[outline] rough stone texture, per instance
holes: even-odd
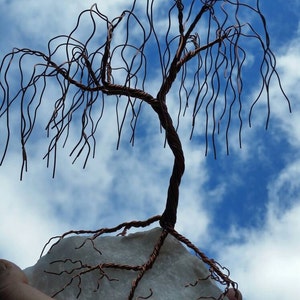
[[[100,236],[94,242],[96,248],[100,250],[101,254],[94,249],[91,242],[87,241],[81,249],[75,249],[85,241],[86,237],[80,236],[75,236],[63,239],[38,261],[36,265],[24,270],[29,279],[30,284],[49,295],[53,294],[63,288],[78,271],[69,274],[63,271],[70,271],[75,267],[79,267],[81,263],[62,262],[50,263],[57,260],[72,259],[73,262],[79,260],[84,264],[97,265],[104,262],[131,265],[140,265],[146,262],[160,236],[161,228],[156,228],[148,231],[131,234],[127,236]],[[135,293],[134,299],[142,299],[150,295],[150,289],[153,293],[149,299],[156,300],[196,299],[209,296],[217,298],[221,295],[221,291],[211,280],[203,280],[194,287],[190,286],[186,287],[187,283],[193,283],[199,278],[206,278],[209,274],[205,265],[197,258],[191,254],[172,236],[168,235],[162,248],[159,256],[152,269],[147,272],[142,279]],[[81,293],[78,299],[110,299],[123,300],[127,299],[133,281],[137,275],[137,271],[118,270],[105,267],[105,272],[111,280],[105,277],[101,279],[101,272],[96,270],[81,276]],[[78,276],[65,290],[57,295],[54,299],[76,299],[79,292],[79,281]],[[59,275],[48,274],[44,271],[64,272]]]

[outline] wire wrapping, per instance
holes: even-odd
[[[110,20],[94,5],[80,14],[74,29],[69,35],[61,35],[49,40],[47,54],[36,50],[16,48],[4,57],[0,66],[1,75],[0,84],[2,95],[0,110],[0,118],[6,118],[6,139],[0,164],[2,164],[8,148],[11,132],[10,116],[13,105],[19,103],[21,117],[20,126],[20,138],[22,153],[21,179],[28,166],[27,144],[35,127],[39,108],[43,102],[49,81],[54,81],[60,96],[53,103],[53,109],[46,127],[47,136],[51,137],[45,157],[48,167],[53,161],[53,178],[56,171],[57,148],[60,141],[65,145],[71,133],[71,126],[81,126],[79,137],[70,153],[74,162],[85,152],[84,167],[91,155],[95,156],[96,140],[95,135],[104,113],[104,108],[110,100],[111,96],[115,96],[115,107],[118,132],[117,148],[118,149],[126,117],[130,114],[131,141],[133,145],[136,126],[142,103],[148,103],[158,115],[160,122],[166,133],[166,140],[174,155],[174,163],[169,186],[165,210],[160,223],[164,227],[175,227],[179,193],[179,187],[184,170],[184,155],[177,131],[181,114],[186,114],[188,107],[192,105],[192,120],[191,139],[196,129],[205,136],[206,155],[211,144],[215,158],[217,152],[216,135],[225,131],[225,143],[229,154],[229,136],[235,113],[237,116],[239,145],[242,145],[243,105],[242,94],[244,85],[242,71],[247,56],[244,48],[248,39],[257,41],[261,48],[262,56],[259,71],[262,81],[257,97],[250,106],[248,123],[251,127],[251,118],[255,105],[266,91],[267,114],[266,127],[268,127],[270,116],[270,100],[269,91],[271,79],[274,75],[284,96],[290,106],[289,100],[282,89],[276,67],[275,56],[271,50],[265,19],[260,10],[258,0],[255,7],[239,1],[192,1],[188,8],[180,1],[176,1],[167,11],[167,28],[164,39],[157,28],[155,16],[156,4],[155,0],[148,0],[144,12],[136,8],[138,3],[134,0],[131,9],[123,11],[120,16]],[[153,76],[149,69],[148,59],[155,62],[161,71],[161,84],[156,96],[146,91]],[[20,77],[20,87],[16,93],[12,94],[9,81],[10,68],[17,60]],[[240,20],[240,10],[245,10],[256,15],[261,24],[262,37],[254,26]],[[81,41],[76,37],[87,15],[89,21],[90,34]],[[174,125],[167,106],[178,105],[177,124]],[[35,61],[32,73],[26,81],[25,70],[28,57]],[[171,104],[166,103],[172,88],[178,88],[178,100]],[[198,116],[204,113],[204,132],[198,125]],[[200,31],[203,24],[207,27],[207,32]],[[99,44],[99,36],[103,38],[103,42]],[[179,76],[180,85],[176,84]],[[132,33],[132,27],[136,33]]]
[[[130,117],[130,127],[132,131],[131,142],[134,143],[134,135],[143,102],[156,106],[156,101],[167,101],[169,92],[172,88],[177,89],[178,99],[169,105],[178,105],[177,123],[173,125],[177,131],[181,117],[192,107],[192,126],[190,136],[204,134],[207,155],[210,143],[215,157],[217,155],[216,136],[224,131],[226,149],[229,154],[229,138],[231,126],[237,116],[239,143],[241,147],[244,117],[242,93],[244,85],[242,74],[247,57],[248,43],[257,42],[261,49],[261,60],[257,62],[262,83],[257,96],[252,103],[248,115],[248,122],[250,126],[254,108],[265,92],[267,113],[266,129],[269,123],[271,106],[269,92],[271,80],[274,76],[290,108],[289,101],[282,88],[277,70],[275,57],[270,48],[270,41],[266,26],[266,21],[259,7],[259,0],[253,6],[241,1],[193,1],[188,5],[176,0],[166,12],[166,30],[164,38],[159,29],[155,13],[158,6],[168,6],[153,0],[147,0],[143,11],[134,0],[130,9],[110,21],[95,5],[81,13],[74,29],[69,35],[60,35],[49,40],[47,54],[37,50],[16,48],[4,57],[1,63],[0,94],[1,92],[0,116],[6,123],[5,143],[0,160],[1,165],[6,155],[11,135],[11,123],[10,116],[18,104],[21,116],[20,133],[23,162],[21,170],[21,179],[28,166],[27,145],[37,121],[38,111],[45,97],[50,82],[56,83],[56,88],[60,96],[53,99],[53,111],[46,126],[46,131],[50,141],[45,158],[48,166],[53,165],[53,177],[56,170],[56,154],[59,141],[65,145],[71,133],[71,127],[74,120],[80,118],[81,133],[70,154],[74,158],[74,162],[85,152],[84,167],[89,157],[95,155],[96,140],[95,135],[104,112],[104,107],[110,101],[107,96],[115,96],[118,133],[117,147],[118,149],[126,117]],[[151,59],[151,66],[161,70],[161,85],[156,96],[146,93],[153,76],[148,63]],[[20,79],[19,88],[13,90],[10,83],[12,68],[17,62]],[[89,34],[81,41],[77,36],[89,18]],[[242,17],[245,12],[256,17],[254,25],[244,21]],[[34,64],[32,73],[28,76],[28,63],[31,59]],[[204,133],[201,124],[197,125],[202,118],[201,110],[204,114]],[[128,103],[120,109],[120,103]],[[206,33],[202,28],[206,26]],[[178,76],[180,85],[176,80]]]
[[[71,125],[79,123],[81,133],[70,154],[74,158],[74,162],[85,152],[84,167],[90,155],[95,156],[96,139],[95,135],[104,113],[104,107],[114,95],[118,134],[117,149],[119,145],[126,117],[131,114],[130,125],[132,132],[131,142],[134,143],[134,134],[142,103],[148,103],[158,115],[160,122],[166,133],[166,140],[174,155],[174,163],[169,185],[165,210],[160,221],[162,227],[174,227],[179,197],[179,187],[184,170],[184,155],[177,131],[183,107],[184,115],[192,103],[192,121],[191,138],[196,130],[197,117],[202,109],[204,113],[206,154],[211,140],[214,156],[217,154],[216,135],[225,129],[225,143],[228,154],[230,129],[235,112],[237,117],[240,147],[242,142],[243,106],[242,94],[243,90],[242,69],[246,60],[245,42],[249,39],[259,42],[262,52],[262,59],[259,67],[262,83],[258,96],[250,106],[249,117],[249,126],[255,104],[266,91],[267,112],[266,127],[268,126],[270,115],[270,104],[269,91],[271,79],[274,75],[283,94],[289,105],[289,101],[282,88],[276,68],[275,57],[271,50],[265,20],[259,8],[259,0],[254,7],[240,1],[191,1],[190,7],[185,7],[182,1],[176,1],[167,12],[167,30],[163,39],[156,25],[154,0],[147,0],[144,14],[137,7],[137,2],[133,1],[131,9],[123,11],[120,16],[110,20],[94,5],[80,14],[74,29],[69,35],[59,35],[49,41],[47,54],[36,50],[16,48],[4,57],[0,65],[1,77],[0,85],[2,94],[0,117],[6,119],[6,140],[0,164],[2,164],[8,148],[10,137],[10,116],[13,104],[19,104],[21,118],[20,125],[20,138],[22,153],[21,179],[28,166],[28,156],[26,147],[37,121],[38,110],[44,100],[48,82],[53,80],[60,95],[53,103],[53,109],[46,127],[47,136],[51,137],[45,157],[48,167],[53,160],[53,177],[56,170],[57,147],[61,140],[65,146],[71,133]],[[161,84],[156,96],[147,92],[148,83],[153,76],[149,69],[148,59],[155,62],[161,71]],[[178,108],[177,125],[174,125],[168,109],[169,104],[168,99],[171,89],[178,87]],[[255,14],[261,22],[261,29],[264,35],[260,35],[253,25],[240,21],[239,15],[242,9]],[[17,60],[20,78],[19,89],[14,95],[11,91],[9,80],[10,69]],[[90,21],[90,34],[81,41],[76,37],[86,15]],[[26,61],[30,57],[35,63],[31,74],[28,79],[25,75]],[[206,33],[200,28],[204,23],[208,29]],[[103,38],[103,42],[99,44],[99,36]],[[179,77],[180,84],[175,80]],[[119,107],[124,103],[123,110]],[[136,33],[131,33],[133,27]]]
[[[75,28],[69,35],[59,35],[49,41],[46,53],[26,48],[21,49],[15,48],[2,59],[0,66],[0,120],[4,120],[6,131],[1,133],[5,140],[0,161],[1,166],[6,156],[11,137],[12,122],[10,117],[15,106],[19,107],[20,115],[20,138],[22,153],[21,179],[28,166],[27,145],[37,124],[39,109],[44,99],[50,83],[55,83],[57,98],[52,95],[52,111],[45,128],[50,141],[45,157],[48,166],[53,163],[53,177],[56,171],[57,149],[60,141],[65,145],[70,138],[72,124],[80,125],[80,135],[70,154],[75,161],[85,152],[84,167],[90,156],[95,156],[96,140],[95,135],[104,114],[104,108],[114,97],[118,132],[117,149],[119,145],[126,118],[130,117],[131,141],[133,145],[138,118],[143,103],[150,105],[157,114],[166,135],[166,140],[174,155],[174,163],[169,185],[165,211],[159,218],[161,226],[175,235],[174,231],[179,195],[179,187],[184,170],[184,155],[177,130],[182,116],[188,113],[190,106],[192,123],[190,137],[196,134],[204,136],[207,155],[210,145],[216,158],[217,152],[216,135],[224,133],[227,153],[229,153],[229,135],[236,114],[239,144],[241,147],[245,100],[241,97],[245,86],[242,77],[247,58],[247,42],[256,42],[260,46],[261,56],[257,56],[261,85],[257,96],[251,104],[248,113],[248,122],[250,126],[255,105],[266,95],[266,129],[269,125],[271,108],[270,91],[271,81],[274,77],[290,110],[290,102],[282,88],[279,76],[276,69],[276,58],[271,50],[265,19],[260,9],[258,0],[255,6],[239,0],[203,0],[199,1],[193,0],[187,5],[184,1],[178,0],[168,3],[151,0],[144,1],[144,9],[140,9],[138,1],[133,0],[131,8],[122,12],[119,16],[111,20],[100,11],[96,4],[79,15]],[[153,74],[150,68],[159,69],[161,84],[156,94],[146,92],[151,88],[151,81],[159,72]],[[159,6],[167,8],[162,19],[166,21],[166,31],[162,34],[156,14]],[[82,40],[76,36],[88,15],[90,32]],[[20,80],[15,93],[10,84],[14,64],[17,64],[18,75]],[[245,22],[241,16],[246,12],[255,17],[260,26]],[[178,111],[175,125],[168,109],[172,105],[177,105]],[[198,124],[202,113],[204,117],[204,129]],[[28,75],[28,61],[33,63],[32,73]],[[175,236],[185,242],[180,236]]]
[[[199,282],[214,280],[221,286],[224,287],[224,292],[219,294],[218,298],[201,294],[198,299],[211,299],[220,300],[224,299],[229,288],[232,288],[238,292],[238,284],[231,279],[229,270],[221,265],[213,259],[210,259],[190,241],[173,228],[169,228],[162,230],[158,237],[157,242],[153,245],[153,249],[148,258],[145,262],[139,265],[132,265],[113,262],[103,262],[94,265],[87,263],[83,260],[67,258],[53,261],[49,264],[59,264],[59,272],[45,270],[46,273],[59,276],[63,274],[71,275],[66,280],[66,282],[62,282],[62,286],[52,297],[56,296],[72,285],[77,281],[77,285],[78,291],[77,298],[79,298],[82,292],[82,287],[81,285],[83,277],[89,273],[99,271],[99,277],[95,291],[100,288],[100,281],[104,279],[111,281],[118,281],[122,278],[114,278],[105,271],[111,269],[122,270],[125,275],[126,271],[136,272],[136,276],[132,281],[128,296],[128,300],[137,299],[150,299],[154,292],[151,287],[149,295],[145,296],[141,296],[134,298],[138,286],[146,273],[152,268],[156,261],[164,244],[165,240],[169,234],[185,245],[188,249],[192,250],[195,254],[203,263],[207,265],[210,274],[204,278],[197,278],[195,282],[186,284],[184,288],[192,288],[202,283]],[[102,228],[94,231],[88,230],[72,230],[67,232],[60,236],[51,237],[42,250],[41,257],[44,253],[46,248],[50,245],[49,253],[53,249],[65,238],[76,235],[85,237],[83,243],[75,249],[83,248],[87,243],[91,242],[94,250],[102,256],[102,251],[95,246],[96,239],[100,236],[110,233],[121,231],[118,235],[125,236],[132,227],[146,227],[155,222],[159,221],[161,216],[155,216],[143,221],[133,221],[123,223],[111,228]],[[71,264],[67,269],[67,263]]]

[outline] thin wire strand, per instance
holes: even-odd
[[[51,139],[45,157],[48,167],[53,166],[53,177],[56,170],[57,152],[60,141],[65,148],[76,120],[80,119],[81,135],[69,155],[73,157],[73,163],[80,157],[85,155],[82,166],[86,166],[89,157],[95,155],[96,149],[95,135],[103,116],[104,104],[109,101],[106,96],[115,97],[117,129],[117,148],[119,148],[124,127],[128,124],[132,132],[130,140],[133,145],[139,116],[144,102],[151,104],[155,103],[155,98],[165,101],[178,76],[179,83],[178,94],[178,109],[175,130],[179,130],[181,115],[187,115],[190,107],[192,108],[192,125],[190,137],[203,133],[200,114],[204,113],[205,154],[207,155],[211,144],[215,158],[217,154],[218,136],[224,132],[226,152],[229,153],[229,139],[231,126],[238,126],[238,140],[241,148],[244,108],[242,71],[247,58],[247,40],[257,41],[261,48],[262,52],[259,68],[262,84],[256,97],[250,106],[248,121],[250,127],[254,109],[265,93],[267,114],[265,128],[269,126],[271,109],[270,90],[271,81],[275,78],[290,111],[291,107],[289,100],[282,87],[276,67],[276,59],[270,48],[270,39],[266,25],[266,21],[259,7],[259,0],[252,6],[239,0],[231,1],[194,1],[184,6],[182,1],[176,1],[166,12],[167,27],[164,39],[160,38],[161,34],[156,24],[154,1],[147,0],[144,16],[136,7],[136,0],[130,8],[111,21],[94,5],[80,14],[74,28],[69,35],[60,35],[51,39],[47,46],[48,54],[28,49],[15,49],[4,57],[0,66],[1,75],[0,82],[1,101],[0,106],[0,118],[5,119],[7,129],[2,149],[0,164],[4,162],[10,140],[11,132],[10,114],[20,102],[20,137],[23,161],[20,178],[27,171],[28,163],[27,144],[34,132],[40,109],[49,90],[49,81],[56,82],[56,88],[60,95],[53,103],[53,112],[46,127],[47,136]],[[156,97],[146,94],[147,82],[152,80],[148,60],[151,51],[151,62],[156,60],[161,71],[162,84]],[[11,67],[17,61],[20,81],[19,90],[13,95],[10,85]],[[256,21],[261,23],[260,29],[264,34],[259,34],[252,24],[240,22],[240,15],[247,11],[257,17]],[[81,42],[77,35],[89,17],[89,34]],[[32,74],[27,78],[28,61],[35,61]],[[114,41],[115,32],[122,33],[123,40]],[[98,116],[94,107],[98,103],[98,98],[101,103]],[[200,30],[206,22],[207,34]],[[130,32],[134,26],[136,34]],[[128,101],[125,106],[119,103]],[[61,54],[65,55],[64,62]],[[99,36],[103,38],[101,43]]]

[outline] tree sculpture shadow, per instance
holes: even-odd
[[[174,154],[174,163],[167,193],[166,207],[162,215],[156,216],[145,221],[124,223],[114,228],[98,230],[94,235],[135,227],[143,227],[157,221],[164,230],[148,262],[139,268],[139,274],[130,291],[129,299],[133,298],[135,289],[143,275],[154,263],[167,234],[171,234],[196,252],[227,287],[237,285],[225,275],[217,263],[206,258],[193,244],[176,232],[175,228],[179,193],[179,186],[185,169],[184,156],[180,139],[177,131],[180,118],[192,107],[191,139],[197,129],[199,112],[203,111],[205,118],[205,133],[206,155],[210,144],[215,157],[217,152],[216,137],[220,133],[224,134],[226,149],[229,154],[229,137],[231,125],[235,116],[238,127],[238,138],[240,146],[242,142],[242,128],[245,117],[244,107],[248,105],[247,121],[251,127],[251,119],[254,108],[261,98],[265,99],[267,112],[266,123],[267,129],[270,115],[270,97],[269,90],[273,77],[277,83],[289,106],[289,101],[282,88],[276,68],[275,56],[271,50],[265,19],[259,8],[259,0],[254,7],[238,0],[230,1],[193,0],[186,7],[181,0],[159,3],[153,0],[143,1],[143,5],[134,0],[130,8],[111,20],[100,11],[96,5],[82,12],[73,31],[68,35],[61,35],[49,40],[47,54],[36,50],[15,48],[2,59],[0,67],[1,74],[0,89],[1,94],[0,117],[7,123],[6,141],[0,162],[2,164],[6,155],[10,140],[10,115],[13,105],[19,105],[21,120],[20,125],[22,152],[21,178],[27,169],[28,159],[26,147],[35,127],[40,106],[50,83],[54,83],[59,95],[53,102],[53,108],[46,126],[46,131],[50,141],[45,157],[48,166],[53,165],[53,178],[56,171],[56,155],[59,142],[65,145],[71,133],[76,120],[80,120],[80,135],[70,154],[75,160],[84,155],[84,167],[90,157],[95,155],[96,142],[95,135],[104,113],[104,104],[115,101],[118,130],[118,148],[126,117],[130,119],[131,141],[133,145],[138,118],[143,104],[149,105],[157,115],[161,126],[165,132],[165,140]],[[256,46],[256,72],[261,78],[261,85],[256,96],[249,105],[242,97],[245,85],[242,76],[247,56],[247,46],[251,47],[253,42]],[[15,73],[14,62],[20,75],[19,88],[16,93],[10,89],[10,71]],[[153,72],[160,81],[160,85],[155,94],[146,91],[152,89]],[[89,33],[85,31],[85,37],[79,39],[81,27],[87,18],[89,22]],[[174,125],[169,109],[173,105],[178,106],[176,122]],[[164,14],[163,34],[161,25],[155,21],[158,7],[160,14]],[[172,89],[177,91],[178,98],[174,102],[166,103]],[[28,77],[26,69],[28,61],[33,62],[33,71]],[[243,20],[246,14],[256,21],[251,24]],[[120,103],[124,104],[124,109],[120,112]]]

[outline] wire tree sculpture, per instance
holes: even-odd
[[[251,126],[251,118],[255,106],[262,98],[267,104],[266,128],[268,127],[270,112],[270,97],[269,90],[272,78],[277,82],[284,98],[290,106],[289,101],[282,88],[276,68],[275,56],[271,50],[265,19],[259,8],[259,0],[254,4],[237,0],[222,0],[162,1],[146,0],[141,3],[134,0],[128,10],[124,10],[120,15],[111,20],[95,5],[80,14],[74,29],[69,35],[59,35],[49,41],[46,53],[36,50],[15,48],[3,58],[0,67],[0,118],[5,120],[7,129],[1,135],[7,137],[0,159],[0,166],[5,159],[10,141],[11,111],[14,105],[18,105],[20,112],[20,139],[22,150],[21,180],[27,168],[28,159],[27,146],[35,127],[39,109],[49,88],[49,83],[54,83],[59,97],[52,99],[53,107],[45,128],[50,141],[45,156],[49,167],[52,163],[54,177],[56,170],[56,156],[59,143],[65,145],[71,134],[74,125],[81,133],[70,154],[75,160],[84,155],[84,167],[90,156],[95,156],[96,144],[95,132],[101,125],[105,105],[112,103],[116,108],[118,131],[118,147],[126,118],[130,120],[131,140],[133,145],[138,118],[143,105],[149,105],[157,115],[161,126],[165,133],[165,139],[174,156],[174,162],[169,184],[164,212],[145,221],[124,223],[114,228],[104,229],[94,232],[94,236],[123,229],[123,234],[131,227],[144,227],[158,220],[163,229],[161,238],[147,263],[138,270],[139,274],[130,291],[129,300],[133,297],[136,286],[143,275],[153,264],[167,234],[171,234],[194,250],[203,261],[210,266],[212,278],[217,278],[226,286],[225,293],[230,286],[237,288],[235,284],[218,264],[208,259],[190,242],[175,230],[176,218],[179,195],[179,187],[185,168],[183,148],[177,130],[182,116],[190,109],[192,117],[191,138],[199,126],[199,111],[204,113],[206,155],[210,146],[214,155],[217,153],[216,138],[218,134],[224,134],[226,150],[229,154],[229,136],[232,122],[238,122],[238,144],[242,144],[242,127],[245,121]],[[245,86],[242,73],[247,62],[247,51],[253,42],[256,46],[256,64],[258,68],[255,74],[260,76],[261,86],[251,103],[246,102],[242,97]],[[87,15],[90,22],[83,41],[77,37],[83,23]],[[11,74],[20,76],[18,92],[10,89]],[[153,71],[160,82],[160,86],[153,94],[151,85]],[[163,28],[156,20],[157,8],[166,21]],[[176,125],[169,110],[172,105],[177,107]],[[27,61],[33,62],[33,70],[28,76]],[[83,233],[72,231],[61,236],[60,239],[71,233]],[[177,97],[171,96],[171,92],[176,91]],[[255,21],[249,24],[247,16]],[[120,102],[124,109],[120,112]],[[79,128],[77,120],[81,120]]]

